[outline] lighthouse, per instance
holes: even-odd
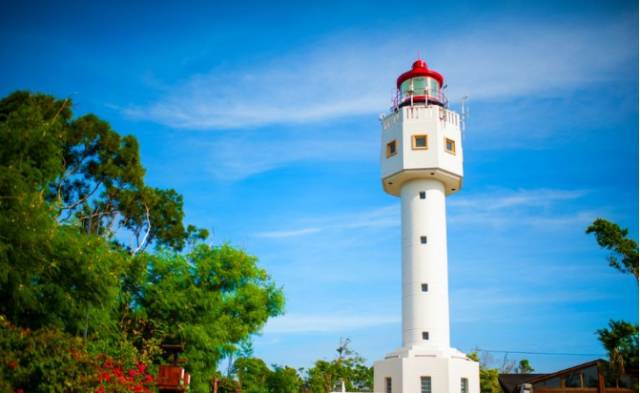
[[[374,391],[381,393],[479,393],[479,365],[463,353],[450,346],[446,206],[446,197],[461,190],[463,177],[463,152],[460,114],[449,109],[443,92],[444,76],[428,67],[424,60],[416,60],[411,69],[397,77],[397,92],[392,110],[381,118],[381,179],[384,192],[400,198],[402,227],[402,346],[374,364]]]

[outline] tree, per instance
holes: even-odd
[[[296,369],[286,366],[273,365],[274,370],[269,374],[267,382],[269,393],[299,393],[303,385],[303,381]]]
[[[616,224],[601,218],[598,218],[587,228],[586,233],[594,233],[598,244],[602,247],[612,251],[608,259],[611,266],[624,273],[632,274],[638,283],[638,263],[639,259],[638,244],[632,239],[628,238],[628,229],[624,229]]]
[[[349,347],[349,338],[342,341],[337,351],[338,355],[337,358],[330,362],[322,360],[315,362],[314,366],[307,371],[307,387],[314,393],[327,393],[340,388],[340,384],[344,381],[345,387],[347,391],[371,391],[373,387],[373,369],[365,365],[365,360]]]
[[[256,358],[238,358],[234,363],[234,373],[238,379],[243,393],[268,393],[269,391],[267,384],[271,372],[263,360]]]
[[[529,359],[521,359],[518,364],[517,370],[517,373],[522,374],[529,374],[536,370],[533,368],[528,360]]]
[[[166,343],[181,344],[185,346],[184,357],[188,359],[187,368],[192,374],[192,390],[206,392],[209,381],[224,353],[239,346],[252,334],[260,330],[269,317],[281,314],[284,303],[282,291],[276,287],[266,272],[257,266],[258,259],[228,245],[215,247],[199,243],[187,255],[168,250],[154,254],[143,254],[138,257],[146,261],[147,268],[143,270],[137,286],[133,288],[127,312],[132,335],[139,334],[138,340],[152,335]],[[145,326],[141,330],[134,326]]]
[[[479,356],[477,352],[473,352],[467,355],[467,357],[472,360],[480,363],[480,370],[479,374],[480,384],[480,393],[502,393],[498,377],[499,377],[499,373],[498,369],[494,368],[490,368],[483,362],[481,362]]]
[[[92,359],[103,352],[121,359],[135,359],[158,363],[161,359],[160,344],[180,343],[186,346],[187,367],[193,376],[192,392],[205,392],[222,353],[231,352],[261,329],[268,318],[281,313],[284,301],[282,292],[257,264],[257,258],[225,244],[217,247],[202,244],[208,233],[191,225],[184,225],[183,197],[174,190],[155,188],[145,184],[137,140],[132,136],[121,136],[104,121],[93,115],[73,117],[70,100],[17,91],[0,101],[0,319],[34,332],[33,337],[46,337],[51,331],[73,353],[85,352]],[[57,355],[54,348],[37,354],[55,361]],[[36,373],[29,375],[29,383],[37,384],[47,379]],[[1,333],[8,336],[12,330],[6,329]]]
[[[609,364],[608,368],[615,380],[616,386],[618,386],[622,376],[628,370],[637,370],[639,365],[638,360],[638,326],[625,321],[618,321],[610,320],[608,329],[606,328],[597,330],[598,338],[608,352],[609,356]]]

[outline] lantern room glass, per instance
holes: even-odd
[[[401,94],[403,99],[412,96],[424,96],[439,97],[440,88],[439,84],[435,79],[428,77],[416,77],[408,79],[401,84]]]

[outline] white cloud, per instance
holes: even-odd
[[[486,228],[506,228],[516,225],[522,227],[530,227],[547,230],[565,228],[571,226],[584,226],[601,214],[598,210],[583,208],[576,208],[576,201],[588,194],[587,190],[527,189],[512,190],[508,189],[494,189],[479,193],[461,196],[451,200],[448,205],[449,222],[455,226],[468,225],[480,225]],[[562,208],[564,202],[570,201],[574,207],[570,209]]]
[[[320,228],[302,228],[302,229],[278,231],[273,231],[259,232],[255,234],[256,237],[265,238],[285,238],[296,237],[315,233],[320,231]]]
[[[399,316],[365,315],[355,315],[351,314],[311,315],[289,314],[276,318],[270,319],[264,329],[264,333],[315,333],[336,332],[354,330],[368,328],[381,325],[396,324],[400,321]]]
[[[394,86],[394,76],[407,69],[417,42],[430,49],[427,59],[434,62],[434,68],[444,71],[450,86],[449,96],[454,98],[469,94],[474,100],[486,100],[538,94],[554,95],[559,91],[619,78],[617,68],[637,56],[637,48],[629,48],[629,42],[635,42],[630,20],[622,19],[579,24],[533,24],[522,21],[478,26],[437,36],[427,33],[386,32],[382,35],[336,36],[312,48],[303,48],[289,52],[271,61],[258,64],[251,63],[232,69],[215,69],[206,74],[196,75],[172,88],[167,95],[148,105],[127,108],[125,112],[132,117],[146,119],[177,128],[202,129],[229,129],[255,127],[271,124],[298,124],[361,114],[375,114],[387,109]]]
[[[559,207],[564,202],[577,200],[588,194],[587,190],[538,189],[493,189],[470,195],[458,196],[448,201],[448,221],[458,227],[465,225],[474,224],[497,228],[515,225],[547,229],[560,228],[575,225],[585,225],[601,214],[591,209],[574,210],[567,214]],[[326,231],[347,230],[362,228],[375,228],[400,227],[400,204],[395,204],[349,214],[327,215],[303,218],[300,227],[277,229],[255,233],[254,237],[269,238],[281,238],[294,237]]]
[[[317,217],[311,217],[301,220],[305,223],[312,223],[312,227],[281,229],[255,233],[253,236],[263,238],[282,238],[306,235],[323,231],[330,231],[350,230],[362,228],[375,229],[399,226],[400,220],[399,206],[395,205],[384,207],[376,208],[351,214],[325,215]]]
[[[357,160],[362,160],[365,155],[377,155],[377,138],[357,138],[347,135],[318,135],[266,136],[243,133],[217,138],[211,142],[207,142],[205,147],[210,153],[211,161],[207,167],[209,172],[217,179],[227,181],[239,180],[256,174],[263,173],[296,162],[322,161],[327,162],[338,161],[347,162]]]

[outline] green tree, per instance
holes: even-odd
[[[598,218],[587,228],[586,233],[594,233],[598,244],[602,247],[612,251],[608,259],[611,266],[624,273],[632,274],[638,283],[638,267],[639,255],[637,242],[632,239],[628,238],[628,229],[624,229],[616,224],[601,218]]]
[[[215,247],[202,244],[207,232],[183,223],[183,198],[176,191],[155,188],[145,184],[137,140],[131,136],[121,136],[105,122],[93,115],[73,117],[70,99],[59,100],[47,95],[18,91],[0,101],[0,316],[5,315],[10,322],[38,333],[56,332],[93,355],[103,352],[120,358],[143,359],[159,363],[161,343],[180,343],[185,345],[195,392],[205,392],[222,353],[232,352],[262,327],[268,318],[282,312],[284,297],[264,270],[258,267],[256,258],[228,245]],[[55,357],[53,350],[40,355]],[[36,373],[32,382],[39,382]]]
[[[299,393],[303,385],[303,381],[296,369],[286,366],[273,365],[274,370],[269,373],[267,384],[269,393]]]
[[[610,320],[608,329],[606,328],[597,330],[598,338],[608,352],[609,356],[609,363],[608,368],[614,379],[617,387],[619,385],[620,379],[625,372],[629,370],[637,370],[639,365],[638,360],[638,326],[625,321],[616,321]]]
[[[268,367],[263,360],[256,358],[238,358],[234,363],[234,373],[236,376],[244,393],[268,393],[269,390],[267,382],[271,373]]]
[[[480,361],[479,356],[477,352],[473,352],[468,354],[468,358],[479,363],[480,363],[479,380],[480,378],[480,393],[502,393],[499,381],[499,370],[495,368],[490,368],[481,362]]]
[[[531,373],[536,370],[531,366],[531,365],[528,359],[521,359],[518,364],[517,371],[517,373],[522,374],[527,374]]]
[[[339,389],[343,381],[347,391],[371,391],[373,388],[373,369],[365,364],[365,360],[356,352],[351,349],[349,345],[349,339],[342,341],[337,351],[338,355],[334,360],[330,362],[322,360],[317,361],[312,368],[307,371],[307,387],[314,393],[327,393]]]
[[[220,359],[229,348],[236,348],[252,334],[260,330],[269,317],[281,314],[284,302],[282,291],[276,287],[266,272],[257,266],[257,258],[226,244],[218,247],[200,244],[186,254],[169,251],[139,256],[147,260],[147,266],[133,294],[127,313],[132,320],[131,326],[143,325],[142,335],[151,334],[166,343],[179,343],[185,346],[184,357],[188,359],[187,368],[192,373],[192,390],[205,392]]]

